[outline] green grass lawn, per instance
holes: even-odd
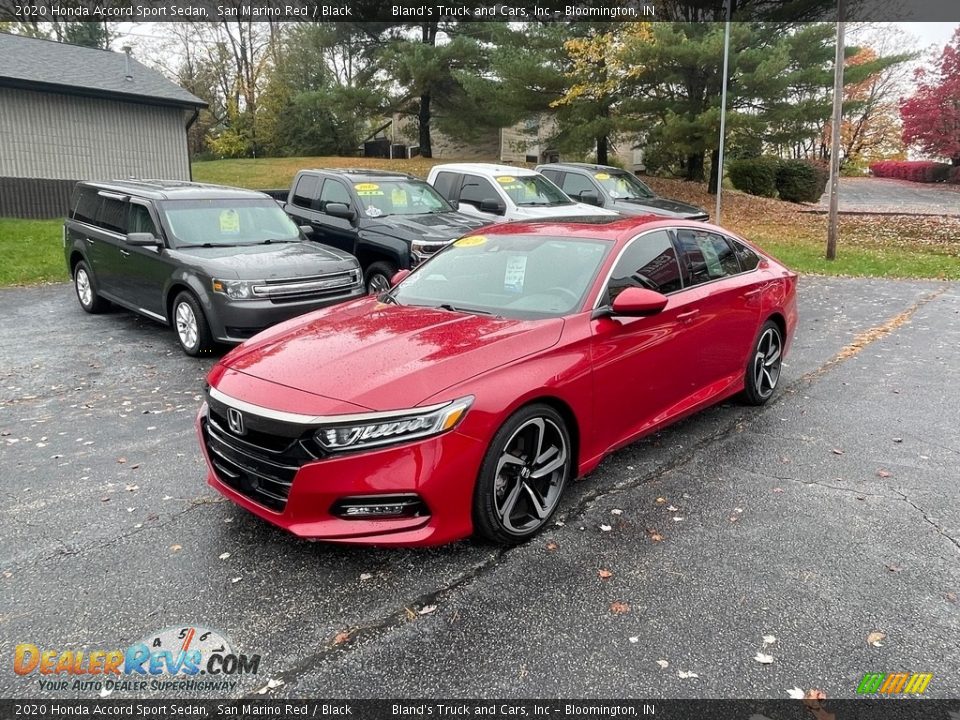
[[[0,257],[4,258],[0,264],[0,286],[33,284],[52,281],[66,281],[68,277],[63,253],[62,232],[63,220],[29,220],[0,218]]]

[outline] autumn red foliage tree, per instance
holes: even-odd
[[[949,42],[931,69],[918,69],[915,76],[916,90],[912,96],[902,101],[900,107],[903,142],[916,147],[929,156],[949,158],[954,166],[960,166],[960,25]]]

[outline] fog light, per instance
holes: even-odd
[[[395,517],[415,517],[428,515],[427,508],[418,495],[378,495],[343,498],[336,502],[330,510],[333,515],[346,519],[388,518]]]

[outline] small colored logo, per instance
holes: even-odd
[[[204,684],[193,683],[189,689],[201,689],[215,680],[221,683],[243,675],[257,675],[261,656],[237,653],[222,633],[201,626],[169,627],[153,633],[126,648],[89,648],[81,650],[44,648],[32,643],[19,643],[14,649],[13,670],[18,676],[37,676],[43,690],[146,689],[147,681],[156,689],[172,689],[173,683],[160,682],[162,678],[198,681],[198,676],[205,676]],[[135,685],[127,681],[141,679]]]
[[[913,694],[918,695],[924,693],[933,677],[933,673],[915,673],[900,672],[896,673],[866,673],[856,689],[857,694],[870,694],[893,695]]]

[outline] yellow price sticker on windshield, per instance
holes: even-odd
[[[468,236],[455,241],[454,245],[458,247],[472,247],[481,245],[487,242],[487,238],[484,236],[477,235],[475,236]]]
[[[606,180],[610,179],[610,175],[609,174],[604,172],[599,172],[601,173],[596,173],[594,177],[599,180]]]
[[[506,185],[516,182],[516,178],[512,176],[501,176],[496,178],[497,182],[501,184]]]
[[[240,220],[238,212],[233,209],[227,209],[220,212],[219,217],[219,229],[221,234],[238,234],[240,231]]]
[[[379,190],[379,185],[375,183],[358,183],[354,185],[355,189],[359,192],[369,192]]]

